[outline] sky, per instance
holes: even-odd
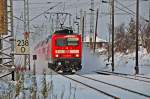
[[[72,15],[71,20],[72,18],[72,23],[73,25],[73,20],[77,21],[81,21],[80,20],[76,20],[76,16],[80,17],[80,11],[81,9],[87,13],[86,18],[85,30],[85,34],[88,35],[90,30],[90,14],[89,16],[91,5],[91,0],[56,0],[58,1],[50,0],[29,0],[29,7],[30,19],[42,13],[51,7],[52,7],[60,3],[59,5],[55,7],[51,10],[48,11],[51,12],[64,12],[71,13]],[[110,3],[104,3],[100,2],[103,0],[94,0],[94,15],[96,18],[96,11],[97,7],[99,9],[98,26],[98,36],[106,40],[108,39],[108,33],[109,35],[108,27],[110,23],[110,15],[109,15],[105,13],[110,13]],[[135,18],[134,14],[136,6],[136,0],[115,0],[115,13],[120,13],[123,15],[115,15],[115,26],[117,26],[122,23],[125,23],[126,27],[129,22],[131,18],[131,17]],[[32,32],[36,32],[37,34],[33,37],[30,39],[34,38],[38,38],[37,39],[41,38],[43,39],[50,33],[51,25],[50,15],[48,14],[42,14],[42,15],[32,21],[30,21],[30,31]],[[150,0],[148,1],[146,1],[140,0],[140,8],[139,6],[140,12],[139,12],[141,17],[140,19],[140,23],[143,24],[144,22],[143,18],[148,20],[149,18],[149,4]],[[14,6],[14,16],[21,18],[23,18],[23,1],[15,1],[13,2]],[[23,34],[23,22],[19,21],[20,20],[15,19],[14,24],[15,30],[14,28],[17,37],[23,37],[22,32]],[[77,31],[77,25],[72,26],[76,29],[76,33]],[[34,28],[38,26],[41,27],[40,29]],[[123,5],[126,7],[128,7],[128,9],[125,8],[121,5]],[[134,15],[132,15],[128,13],[132,13]],[[47,2],[51,2],[52,3],[47,3]],[[94,23],[95,25],[95,21],[94,19]],[[110,0],[105,0],[108,1]],[[132,10],[133,12],[130,11]]]

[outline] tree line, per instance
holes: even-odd
[[[132,19],[131,17],[130,21],[126,27],[125,24],[126,23],[123,23],[115,27],[115,52],[128,53],[134,52],[136,47],[136,23],[133,17]],[[145,48],[148,54],[149,52],[150,54],[150,23],[143,23],[145,24],[140,24],[139,29],[139,47]],[[109,32],[111,32],[111,28],[109,26]]]

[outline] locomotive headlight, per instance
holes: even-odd
[[[61,62],[58,62],[58,65],[61,65]]]
[[[58,53],[57,55],[56,53],[55,57],[59,57]]]
[[[77,57],[79,57],[79,54],[74,55]]]

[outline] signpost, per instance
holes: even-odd
[[[18,39],[20,40],[16,40],[16,54],[21,54],[22,55],[29,54],[30,50],[29,45],[29,40],[25,39]]]

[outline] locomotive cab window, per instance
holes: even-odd
[[[78,45],[78,38],[67,38],[67,43],[68,47],[69,45],[76,46]]]
[[[60,38],[56,39],[56,46],[77,46],[78,44],[78,38]]]
[[[56,38],[56,46],[66,46],[67,44],[66,39],[62,38],[58,38],[57,40]]]

